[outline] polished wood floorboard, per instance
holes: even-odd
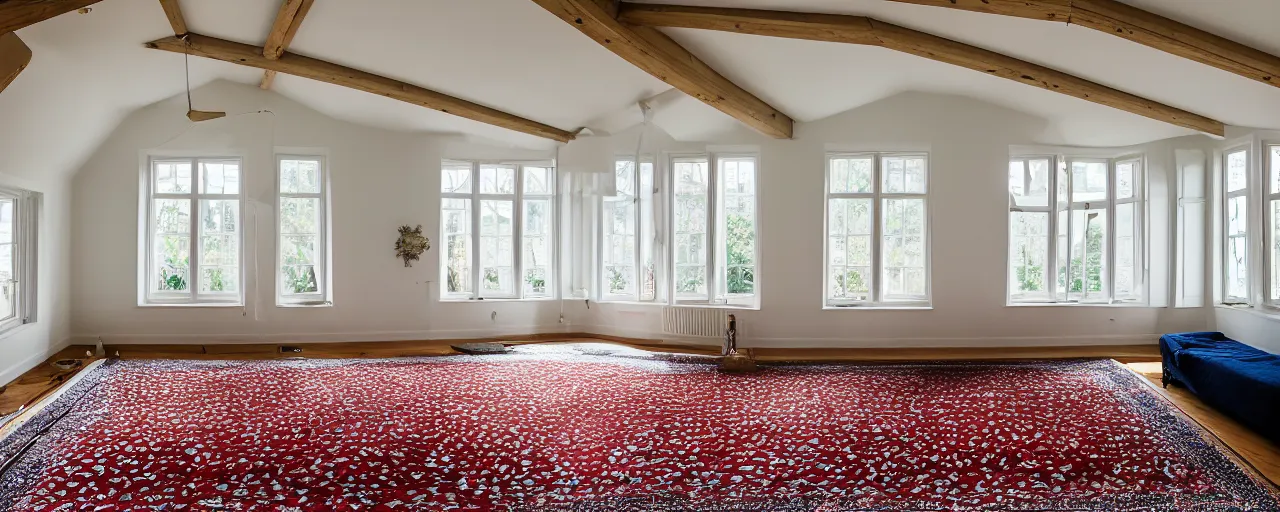
[[[1160,386],[1160,356],[1156,345],[1126,346],[859,349],[855,348],[803,349],[761,348],[747,350],[758,360],[764,362],[800,361],[823,362],[901,362],[905,361],[1111,358],[1126,364],[1153,384],[1153,388],[1205,428],[1273,483],[1280,482],[1280,446],[1252,432],[1230,418],[1204,404],[1184,389],[1175,387],[1164,389]],[[173,345],[107,345],[107,354],[127,359],[275,359],[301,357],[310,358],[382,358],[412,356],[434,356],[458,354],[449,345],[471,341],[495,341],[509,344],[611,342],[651,351],[709,355],[719,355],[719,347],[665,343],[660,340],[644,340],[585,334],[555,334],[531,336],[491,338],[482,340],[442,340],[378,342]],[[73,346],[60,352],[0,391],[0,418],[28,406],[51,393],[80,369],[61,371],[48,364],[57,359],[80,358],[87,364],[93,360],[85,357],[86,346]]]

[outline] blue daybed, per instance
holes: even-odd
[[[1229,338],[1219,332],[1196,332],[1164,335],[1160,341],[1163,364],[1163,380],[1166,387],[1171,383],[1181,384],[1205,402],[1269,439],[1280,442],[1280,355],[1271,354]]]

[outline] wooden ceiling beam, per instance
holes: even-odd
[[[189,32],[181,9],[179,4],[179,0],[159,0],[167,19],[170,24],[174,34],[180,36]]]
[[[1061,22],[1087,27],[1276,87],[1280,87],[1280,57],[1115,0],[889,0],[896,2],[932,6]]]
[[[791,138],[793,131],[793,122],[789,117],[721,75],[666,35],[651,27],[641,27],[622,23],[615,19],[616,7],[608,0],[532,0],[622,58],[659,79],[769,136],[782,139]]]
[[[0,34],[11,32],[65,13],[80,9],[96,3],[101,0],[1,0],[0,5]]]
[[[1107,106],[1219,137],[1224,136],[1225,126],[1221,122],[1080,78],[1066,73],[974,46],[865,17],[740,9],[622,3],[617,18],[624,23],[656,27],[680,27],[727,31],[737,33],[879,46],[963,67]]]
[[[184,39],[174,36],[146,43],[148,48],[208,58],[311,79],[375,94],[488,124],[562,142],[574,140],[574,133],[526,119],[465,100],[389,78],[308,57],[284,52],[276,59],[267,59],[262,48],[192,33],[188,33]]]
[[[27,67],[32,57],[32,51],[14,32],[0,34],[0,91],[4,90]]]
[[[264,46],[264,56],[269,59],[278,59],[285,51],[291,43],[303,19],[313,4],[314,0],[284,0]],[[270,89],[277,72],[266,70],[259,86],[263,89]]]

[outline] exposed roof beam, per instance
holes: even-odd
[[[1116,36],[1254,80],[1280,87],[1280,57],[1273,55],[1150,12],[1112,0],[890,0],[905,3],[935,6],[1036,19],[1042,19],[1079,25]],[[1053,16],[1046,17],[1042,13],[1053,10]]]
[[[612,4],[607,0],[532,0],[619,56],[661,80],[771,137],[788,138],[792,137],[793,123],[789,117],[719,74],[669,37],[653,28],[627,25],[616,20]]]
[[[11,32],[56,16],[94,4],[101,0],[0,0],[0,34]]]
[[[203,57],[312,79],[379,95],[504,128],[562,142],[574,139],[573,133],[451,96],[403,82],[312,58],[283,52],[278,59],[267,59],[263,48],[196,34],[189,32],[184,40],[174,36],[146,43],[148,48]]]
[[[32,51],[15,33],[0,34],[0,91],[4,90],[28,65],[32,56]]]
[[[264,47],[264,56],[269,59],[278,59],[280,55],[284,53],[294,37],[303,19],[309,10],[314,0],[283,0],[282,4]],[[263,89],[270,89],[274,80],[276,71],[264,71],[264,76],[259,86]]]
[[[179,4],[179,0],[159,0],[162,7],[175,35],[183,35],[189,32]]]
[[[741,9],[623,3],[617,19],[626,23],[654,27],[677,27],[716,30],[747,34],[879,46],[967,68],[1104,105],[1216,136],[1224,136],[1225,127],[1221,122],[1080,78],[1066,73],[970,45],[865,17]]]

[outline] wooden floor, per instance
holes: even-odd
[[[1156,345],[1124,346],[867,349],[791,349],[765,348],[749,350],[753,357],[760,361],[875,362],[911,361],[1106,358],[1116,359],[1146,377],[1155,390],[1204,427],[1272,483],[1280,483],[1280,447],[1206,405],[1182,388],[1162,388],[1160,356]],[[334,343],[174,345],[108,345],[107,354],[127,359],[274,359],[300,357],[313,358],[377,358],[458,354],[449,346],[463,340],[433,340],[425,341]],[[54,391],[93,359],[84,355],[90,347],[74,346],[64,350],[0,390],[0,418],[31,405]],[[559,342],[565,343],[614,342],[645,350],[710,355],[719,355],[718,347],[672,344],[654,340],[638,340],[586,334],[560,334],[486,339],[511,344]],[[62,358],[80,358],[83,364],[71,370],[58,370],[49,363]]]

